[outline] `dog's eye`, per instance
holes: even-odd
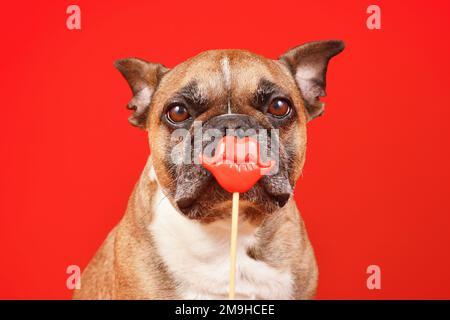
[[[182,122],[186,120],[190,117],[190,115],[187,109],[182,105],[177,104],[170,107],[167,112],[166,115],[169,121],[176,123]]]
[[[288,101],[283,99],[278,98],[273,100],[270,102],[267,112],[271,114],[276,117],[284,117],[289,114],[289,113],[291,109],[290,105]]]

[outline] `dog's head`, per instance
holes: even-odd
[[[134,125],[148,130],[153,164],[157,179],[165,194],[181,213],[192,219],[213,220],[229,214],[231,195],[221,188],[213,176],[198,163],[196,156],[218,140],[217,134],[256,135],[265,137],[270,157],[276,155],[277,165],[270,175],[265,176],[247,192],[241,195],[240,210],[245,217],[260,218],[284,206],[291,196],[296,181],[301,173],[305,157],[306,141],[306,122],[322,114],[324,107],[319,97],[325,96],[326,72],[329,59],[343,50],[344,44],[340,41],[322,41],[310,43],[291,49],[275,61],[243,50],[216,50],[204,52],[178,65],[170,70],[162,65],[133,58],[118,60],[116,66],[128,82],[134,95],[128,106],[134,111],[128,120]]]

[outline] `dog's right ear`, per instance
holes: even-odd
[[[324,109],[324,105],[319,98],[325,96],[327,66],[330,59],[342,51],[343,51],[345,46],[343,42],[338,40],[322,41],[312,42],[293,48],[280,57],[280,60],[288,66],[295,79],[304,99],[306,109],[308,113],[308,120],[311,120],[323,113]]]
[[[158,84],[165,73],[170,70],[161,64],[148,62],[135,58],[124,59],[116,60],[114,64],[127,81],[133,93],[133,97],[128,104],[127,108],[134,111],[132,115],[128,119],[131,124],[141,128],[145,128],[151,99],[152,96],[155,91]]]

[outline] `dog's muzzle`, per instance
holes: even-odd
[[[213,145],[218,143],[221,138],[216,135],[232,135],[242,138],[246,136],[258,135],[263,130],[268,131],[253,118],[247,115],[239,114],[224,114],[212,118],[202,124],[202,132],[205,137],[202,142],[201,148],[191,148],[191,159],[198,159],[198,155],[209,145]],[[205,192],[207,187],[214,179],[210,172],[198,163],[191,162],[190,164],[183,164],[178,166],[176,170],[177,178],[176,191],[174,197],[176,205],[182,210],[193,205],[198,198]],[[263,176],[258,184],[261,184],[269,196],[277,202],[280,207],[284,206],[292,194],[293,189],[287,177],[286,156],[281,144],[282,143],[278,143],[278,169],[275,174]],[[274,147],[271,142],[274,139],[268,139],[263,143],[266,148]],[[212,130],[215,133],[214,138],[210,139],[209,134]],[[268,138],[275,133],[271,132],[266,132]],[[195,142],[191,141],[191,147]]]

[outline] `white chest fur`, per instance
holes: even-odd
[[[230,239],[230,221],[220,221],[212,223],[206,226],[185,217],[177,211],[159,189],[153,204],[154,219],[149,227],[155,241],[158,250],[177,283],[178,293],[182,299],[226,299],[228,295]],[[237,253],[236,299],[290,299],[292,292],[292,272],[278,270],[263,262],[254,260],[247,255],[247,249],[255,240],[255,228],[245,223],[240,223],[239,228]]]

